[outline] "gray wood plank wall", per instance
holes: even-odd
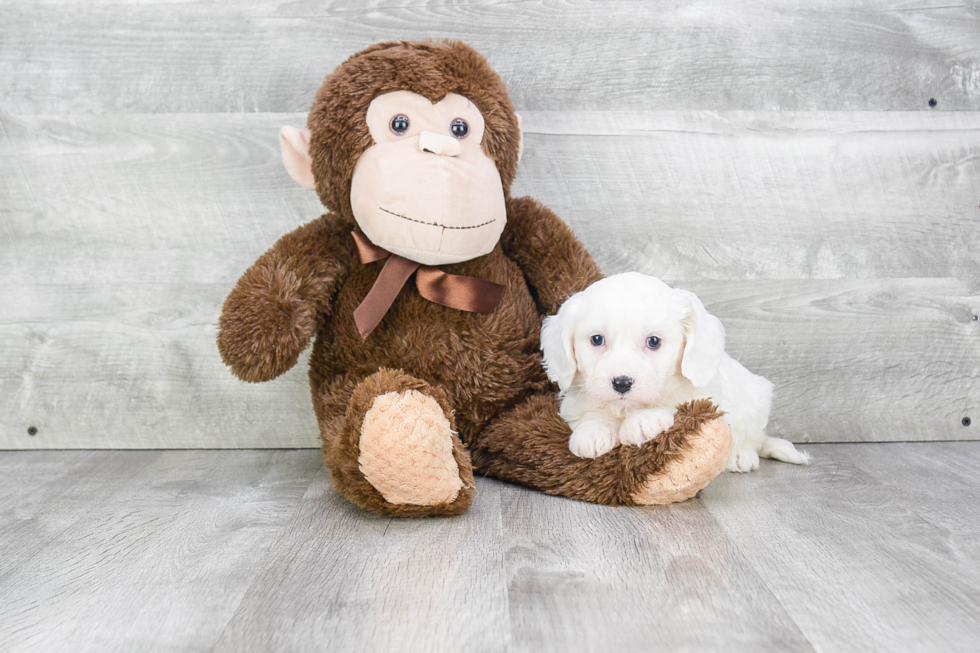
[[[223,298],[241,272],[281,235],[322,212],[314,195],[294,186],[278,164],[279,125],[300,125],[322,77],[347,56],[375,40],[455,36],[482,50],[505,79],[527,128],[526,154],[513,192],[536,196],[569,222],[608,273],[637,269],[698,292],[729,329],[729,351],[777,385],[771,432],[795,441],[976,440],[980,431],[980,197],[980,8],[968,4],[766,0],[741,7],[724,2],[469,3],[299,2],[0,2],[0,448],[284,447],[317,445],[303,362],[280,380],[260,385],[241,384],[224,369],[214,346],[215,324]]]

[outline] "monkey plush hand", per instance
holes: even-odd
[[[290,368],[313,339],[309,378],[325,461],[335,489],[357,505],[385,516],[457,515],[470,507],[474,492],[473,472],[521,483],[548,493],[610,505],[666,503],[691,497],[720,472],[728,458],[730,436],[715,407],[705,400],[680,407],[673,428],[642,447],[624,446],[596,459],[580,459],[568,451],[569,426],[558,415],[558,399],[542,368],[538,337],[544,315],[554,314],[565,299],[602,277],[598,268],[567,226],[535,200],[508,196],[522,149],[521,125],[499,77],[479,54],[459,42],[392,42],[375,45],[351,57],[326,78],[309,113],[308,131],[284,127],[280,135],[285,168],[297,182],[316,191],[329,213],[283,237],[244,274],[223,305],[218,342],[222,358],[242,380],[269,381]]]

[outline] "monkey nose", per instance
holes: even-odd
[[[449,136],[427,131],[422,131],[419,140],[419,149],[423,152],[430,152],[438,155],[447,156],[458,156],[461,151],[461,146],[459,141],[455,138]]]

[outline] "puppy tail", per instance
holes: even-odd
[[[805,465],[810,462],[810,456],[805,452],[797,450],[793,444],[787,440],[775,437],[768,437],[764,440],[759,452],[760,456],[774,459],[792,464]]]

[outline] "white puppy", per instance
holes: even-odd
[[[545,319],[541,339],[545,367],[551,380],[557,382],[562,392],[561,414],[573,430],[568,446],[576,456],[592,458],[600,456],[620,444],[639,445],[655,438],[673,424],[677,406],[695,398],[711,398],[724,412],[733,436],[733,451],[727,470],[745,472],[759,468],[759,455],[797,464],[806,464],[807,456],[786,440],[765,435],[774,387],[768,380],[753,374],[724,352],[725,331],[720,321],[706,311],[701,301],[692,292],[670,288],[659,279],[638,273],[627,273],[604,278],[566,301],[556,315]]]

